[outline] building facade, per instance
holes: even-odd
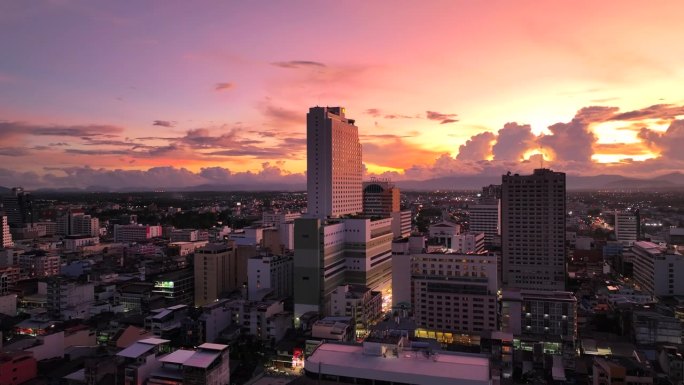
[[[373,181],[363,183],[363,211],[365,215],[388,217],[392,212],[396,212],[400,210],[400,191],[395,185],[388,180],[371,180]]]
[[[228,242],[224,243],[211,243],[202,248],[197,250],[194,257],[195,306],[201,306],[214,301],[220,297],[222,293],[238,289],[237,274],[237,248],[234,242]]]
[[[684,295],[684,281],[680,278],[684,276],[684,256],[673,251],[660,246],[654,243],[645,241],[638,241],[633,244],[631,250],[635,257],[633,263],[633,274],[636,281],[641,289],[653,295],[662,296]]]
[[[298,317],[306,312],[313,311],[326,315],[331,315],[331,306],[330,297],[333,290],[344,284],[358,284],[366,286],[375,291],[387,291],[391,285],[391,252],[393,235],[391,218],[374,219],[350,218],[322,222],[318,219],[310,218],[301,218],[296,221],[295,230],[294,283],[295,316]]]
[[[616,240],[625,245],[630,246],[640,238],[640,218],[639,211],[637,210],[633,212],[629,211],[616,211],[614,215],[615,217],[615,224],[614,228],[615,230]]]
[[[565,257],[566,253],[565,237],[566,193],[566,177],[564,173],[554,172],[548,169],[536,169],[532,175],[503,175],[502,180],[502,198],[501,202],[502,224],[502,282],[504,287],[561,291],[565,289],[566,271]]]
[[[307,116],[307,211],[309,216],[321,219],[362,212],[363,208],[362,193],[362,152],[358,132],[358,127],[354,126],[355,121],[346,117],[344,107],[311,107]]]
[[[443,342],[453,343],[455,334],[478,335],[485,331],[496,331],[498,326],[497,291],[498,293],[497,255],[485,252],[470,254],[450,252],[437,252],[405,255],[398,254],[393,257],[393,300],[395,308],[401,308],[401,304],[410,304],[417,326],[428,331],[441,333]]]

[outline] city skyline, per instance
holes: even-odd
[[[53,1],[34,4],[10,3],[0,5],[0,48],[9,53],[0,60],[0,186],[142,188],[211,184],[258,185],[304,185],[306,164],[306,110],[312,106],[346,105],[359,128],[366,178],[377,175],[399,181],[470,175],[500,176],[507,171],[528,173],[542,164],[570,175],[614,174],[647,177],[684,169],[684,156],[675,150],[684,143],[684,99],[675,88],[684,78],[676,48],[682,4],[672,3],[653,6],[586,2],[542,5],[530,2],[469,3],[465,2],[395,3],[390,10],[382,4],[350,3],[315,3],[271,4],[267,12],[260,5],[212,3],[197,7],[181,4],[136,3],[135,8],[122,4]]]

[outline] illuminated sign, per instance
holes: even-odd
[[[160,288],[174,288],[174,282],[172,281],[156,281],[155,283],[155,287]]]

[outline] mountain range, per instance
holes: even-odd
[[[648,179],[629,178],[624,176],[607,174],[590,176],[567,175],[567,190],[639,190],[648,191],[659,190],[684,189],[684,173],[675,172]],[[103,186],[90,186],[84,189],[74,188],[47,188],[32,190],[36,192],[110,192],[165,191],[306,191],[306,184],[269,184],[265,182],[257,185],[249,185],[207,184],[185,187],[151,186],[145,189],[137,188],[111,188]],[[407,191],[461,190],[478,190],[485,186],[492,184],[500,184],[501,180],[499,176],[489,175],[477,175],[473,176],[454,176],[437,178],[425,180],[404,180],[394,182],[401,189]],[[0,186],[0,195],[8,194],[12,190]]]

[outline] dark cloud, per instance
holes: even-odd
[[[593,146],[597,139],[589,127],[591,123],[602,122],[610,119],[616,113],[617,109],[613,107],[603,107],[594,106],[581,109],[569,123],[557,123],[548,127],[553,135],[542,135],[538,140],[539,145],[553,151],[555,161],[592,162]]]
[[[612,117],[612,120],[630,120],[653,119],[673,119],[684,114],[684,106],[678,106],[670,104],[659,104],[641,109],[618,114]]]
[[[214,89],[216,91],[221,91],[230,89],[234,88],[234,84],[233,83],[225,82],[219,82],[221,83],[216,83]]]
[[[306,120],[305,114],[297,111],[285,109],[281,107],[277,107],[270,104],[266,104],[263,108],[263,112],[266,117],[271,119],[280,124],[285,123],[298,123],[304,125]]]
[[[292,69],[297,68],[324,68],[327,66],[323,63],[314,61],[294,60],[295,61],[275,62],[270,64],[277,67]]]
[[[382,116],[381,115],[381,113],[379,109],[376,108],[366,109],[365,113],[370,115],[374,117]]]
[[[436,120],[441,121],[441,124],[453,123],[458,121],[459,120],[455,119],[458,115],[453,113],[449,114],[442,113],[433,111],[426,111],[426,118],[430,120]]]
[[[235,185],[248,189],[268,189],[274,186],[296,189],[302,189],[306,182],[304,173],[289,173],[280,168],[284,163],[274,164],[263,162],[261,171],[253,172],[233,172],[228,169],[218,167],[204,168],[197,173],[191,171],[184,168],[176,168],[171,166],[155,167],[145,170],[124,170],[120,169],[110,170],[100,168],[82,167],[45,167],[46,174],[41,176],[33,172],[22,172],[0,168],[0,185],[9,186],[23,186],[27,188],[55,187],[60,188],[84,188],[92,186],[113,190],[128,189],[137,189],[146,190],[152,188],[183,188],[206,184]]]
[[[162,120],[154,120],[153,123],[154,126],[170,127],[174,127],[176,123],[177,122]]]
[[[67,149],[63,151],[68,154],[85,155],[130,155],[131,153],[130,151],[122,150],[111,150],[99,149],[95,150],[73,149]]]
[[[10,157],[19,156],[25,156],[30,154],[29,150],[25,148],[15,147],[0,147],[0,156],[12,156]]]
[[[91,137],[116,137],[119,133],[123,132],[123,128],[110,125],[84,125],[62,126],[55,125],[49,126],[29,124],[23,122],[9,121],[0,121],[0,139],[26,135],[43,136],[76,137],[76,138]]]
[[[666,160],[684,160],[684,137],[684,120],[674,120],[665,132],[661,133],[644,128],[639,133],[639,137],[649,146],[661,152],[661,157]]]
[[[494,160],[513,161],[520,161],[524,153],[530,149],[535,148],[535,136],[531,131],[530,125],[520,125],[514,122],[504,124],[503,128],[498,131],[498,138],[492,149]]]
[[[376,108],[366,109],[365,113],[370,115],[374,117],[382,117],[385,119],[411,119],[415,117],[407,115],[399,114],[383,114],[383,112],[379,109]]]
[[[477,161],[486,159],[491,156],[493,143],[496,139],[496,135],[490,132],[483,132],[473,136],[462,145],[459,148],[459,152],[455,159],[462,160]]]

